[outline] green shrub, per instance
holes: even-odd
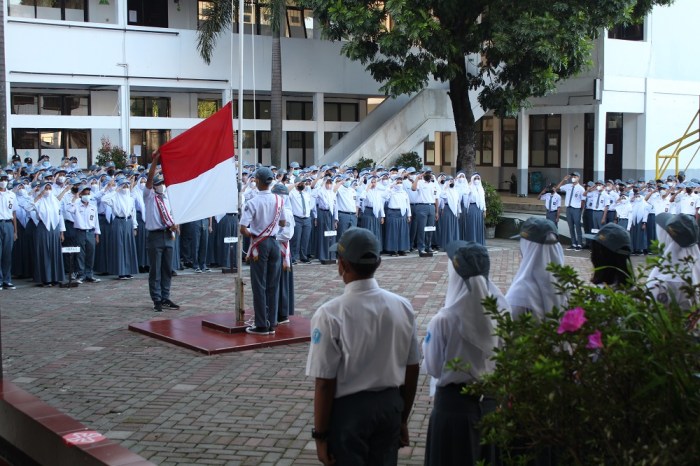
[[[502,344],[495,354],[496,370],[481,382],[469,386],[466,391],[474,395],[489,394],[495,396],[501,406],[485,417],[480,427],[485,441],[495,443],[504,450],[504,464],[523,464],[539,451],[551,448],[561,465],[696,465],[700,454],[700,346],[695,334],[700,297],[700,285],[692,285],[692,280],[686,276],[685,292],[694,304],[690,310],[683,310],[674,302],[664,305],[655,300],[645,285],[649,270],[661,260],[657,257],[649,259],[635,271],[636,278],[616,289],[596,286],[581,280],[571,266],[551,266],[560,290],[568,297],[567,309],[555,309],[540,323],[528,316],[514,321],[507,315],[499,313],[494,299],[487,300],[488,313],[495,319]],[[586,318],[566,327],[565,322],[577,314]]]
[[[373,168],[375,164],[374,160],[370,158],[361,157],[357,162],[354,167],[359,171],[366,168]]]
[[[482,180],[483,187],[485,192],[486,214],[485,221],[485,225],[489,227],[495,227],[500,223],[503,212],[503,204],[500,195],[494,186]]]
[[[401,153],[393,163],[394,166],[403,166],[404,168],[413,167],[417,170],[421,170],[423,166],[423,161],[416,151]]]
[[[114,162],[116,169],[124,169],[127,164],[127,152],[120,147],[112,145],[108,137],[104,136],[101,139],[101,147],[98,151],[98,155],[96,159],[96,163],[101,166],[105,166],[106,162]]]

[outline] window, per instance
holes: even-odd
[[[131,116],[140,117],[170,117],[170,97],[131,97]]]
[[[88,0],[9,0],[9,15],[11,16],[42,19],[84,22],[88,22]]]
[[[518,137],[517,124],[517,118],[503,118],[501,121],[501,165],[505,167],[512,167],[517,166],[517,141]]]
[[[435,165],[435,141],[424,141],[424,165]]]
[[[220,100],[216,99],[198,99],[198,118],[208,118],[222,108]]]
[[[63,95],[58,94],[36,95],[24,95],[12,94],[12,114],[37,115],[90,115],[89,105],[90,101],[89,96]]]
[[[325,121],[359,122],[359,107],[357,103],[324,103],[324,109]]]
[[[299,163],[302,166],[308,166],[313,164],[314,156],[314,132],[287,132],[287,158],[288,164],[295,161]]]
[[[286,108],[287,112],[286,117],[287,120],[313,120],[313,102],[308,102],[288,101],[286,104]]]
[[[475,164],[481,166],[493,166],[493,117],[488,116],[484,116],[476,123],[475,140]]]
[[[214,6],[214,1],[198,0],[197,6],[198,10],[198,17],[197,28],[200,29],[203,22],[209,19],[208,10],[211,10]]]
[[[259,100],[244,100],[243,111],[243,119],[270,119],[271,105],[271,101]],[[238,116],[238,108],[237,101],[233,101],[233,109],[234,115]]]
[[[127,18],[129,25],[133,25],[164,28],[168,27],[168,0],[127,0],[127,7],[128,11]]]
[[[33,155],[35,158],[42,154],[47,154],[51,156],[59,154],[62,156],[73,156],[88,159],[90,151],[90,129],[30,129],[16,128],[12,130],[12,147],[16,150],[31,150],[36,151]]]
[[[616,26],[608,31],[608,38],[613,39],[633,41],[644,41],[644,21],[638,24],[622,25]]]
[[[452,163],[452,159],[454,140],[454,133],[443,132],[440,133],[441,141],[441,155],[442,161],[441,165],[446,166],[450,166]]]
[[[561,115],[532,115],[530,119],[530,159],[529,166],[534,167],[560,167]]]
[[[343,132],[324,132],[324,149],[327,150],[338,142],[347,133]]]
[[[244,163],[261,163],[264,165],[271,165],[271,136],[270,131],[259,131],[243,130],[243,148],[241,152],[243,156]]]
[[[141,158],[139,159],[139,163],[145,166],[152,161],[152,154],[162,145],[171,139],[171,134],[170,130],[156,130],[131,130],[130,137],[131,147],[124,149],[129,153],[134,152],[134,146],[138,146],[141,147]]]
[[[313,38],[313,11],[296,5],[291,2],[285,8],[286,14],[285,18],[280,26],[285,30],[281,32],[284,37],[303,38]],[[270,14],[267,1],[247,0],[244,7],[244,33],[248,34],[252,33],[256,35],[271,35]],[[238,4],[236,3],[233,9],[233,31],[238,33]]]

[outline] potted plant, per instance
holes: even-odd
[[[700,302],[700,287],[685,273],[678,274],[688,283],[682,290],[691,300],[691,309],[682,309],[674,299],[663,303],[653,297],[646,283],[651,267],[658,264],[664,273],[678,273],[664,256],[647,259],[627,283],[615,287],[597,286],[581,279],[571,266],[550,266],[559,290],[569,299],[566,308],[553,310],[540,322],[528,315],[513,320],[509,313],[500,312],[493,297],[486,301],[487,313],[496,321],[496,335],[502,340],[494,357],[495,371],[464,390],[468,395],[492,395],[499,404],[497,410],[485,416],[480,428],[484,440],[501,448],[504,464],[522,464],[552,452],[559,465],[637,465],[696,464],[700,454],[700,421],[700,347],[696,334]],[[461,362],[453,361],[458,369]]]
[[[486,212],[485,222],[486,232],[486,238],[491,239],[495,238],[495,234],[496,226],[500,223],[503,212],[503,204],[500,196],[495,187],[487,182],[483,181],[483,186],[485,194]]]

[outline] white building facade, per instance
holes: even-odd
[[[77,156],[82,167],[94,161],[103,139],[142,156],[142,163],[149,163],[151,153],[166,141],[183,132],[236,96],[239,88],[238,34],[221,34],[210,65],[206,65],[197,52],[197,26],[209,2],[201,0],[62,0],[47,8],[42,0],[9,0],[5,20],[8,153],[36,159],[39,154],[49,154],[54,164],[64,155]],[[573,168],[583,173],[585,179],[613,178],[653,178],[658,148],[681,136],[700,106],[700,62],[693,59],[700,32],[694,24],[700,13],[700,1],[678,0],[671,7],[655,8],[640,27],[608,31],[596,41],[591,67],[579,76],[560,84],[555,94],[533,101],[514,119],[498,119],[474,106],[479,122],[477,165],[483,176],[502,189],[513,173],[520,180],[531,179],[531,191],[546,181],[557,181]],[[416,95],[383,100],[376,83],[360,64],[340,56],[340,45],[320,39],[310,10],[289,7],[282,44],[284,112],[282,151],[283,165],[295,161],[305,166],[335,161],[353,163],[363,156],[389,166],[401,152],[417,151],[427,165],[453,172],[456,156],[456,135],[445,87],[438,83]],[[269,163],[271,41],[265,10],[252,2],[245,10],[243,70],[243,160]],[[691,165],[688,175],[700,177],[700,157]],[[683,169],[694,150],[680,158]],[[524,193],[529,187],[521,180],[518,191]]]

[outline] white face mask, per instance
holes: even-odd
[[[256,188],[256,182],[253,182],[250,184],[251,188]]]
[[[481,184],[481,180],[480,179],[476,179],[473,181],[474,185],[479,186]]]
[[[26,189],[22,188],[18,190],[18,195],[23,197],[27,195],[27,193]]]
[[[65,176],[59,176],[57,179],[58,183],[63,184],[65,181]]]
[[[8,182],[6,181],[0,181],[0,189],[5,189],[7,186]]]
[[[81,198],[82,202],[87,203],[91,200],[91,195],[82,195]]]
[[[603,189],[603,187],[602,186],[598,186],[596,187],[597,191],[602,191]]]
[[[572,177],[571,180],[572,183],[577,183],[578,181],[578,177]]]
[[[45,197],[49,197],[51,194],[51,190],[44,190],[43,195]]]
[[[665,196],[667,193],[667,191],[665,190],[661,190],[660,193],[661,196]]]
[[[464,178],[458,178],[457,181],[458,184],[462,184],[466,183],[466,179]]]
[[[390,180],[382,180],[382,185],[387,186],[390,184]]]
[[[155,186],[154,188],[157,194],[163,194],[165,191],[165,186],[161,184],[162,185]]]

